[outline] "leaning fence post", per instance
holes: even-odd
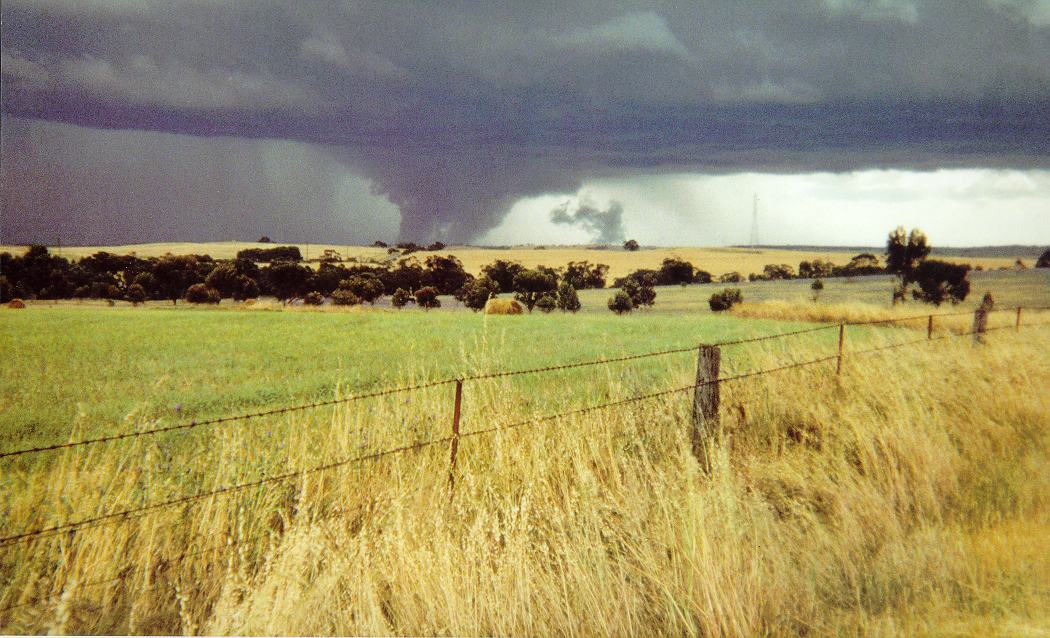
[[[700,463],[704,472],[710,472],[710,463],[708,442],[719,426],[719,386],[720,348],[716,346],[700,345],[697,366],[692,419],[692,451]]]
[[[452,435],[450,448],[449,486],[450,492],[455,486],[455,471],[457,460],[459,437],[459,428],[461,412],[462,392],[462,380],[457,378],[455,388],[454,405],[452,427]]]
[[[844,342],[844,322],[840,322],[839,328],[838,347],[836,374],[840,376],[842,366]]]
[[[1021,306],[1018,306],[1016,310],[1015,332],[1019,332],[1021,326],[1021,322],[1022,310]]]
[[[927,332],[927,339],[932,340],[933,325],[934,321],[934,317],[931,313],[928,317]]]

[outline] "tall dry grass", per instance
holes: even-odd
[[[734,306],[730,311],[738,317],[772,319],[786,321],[807,321],[821,323],[845,323],[886,322],[885,327],[891,327],[926,330],[929,315],[934,315],[934,333],[952,332],[956,334],[972,330],[974,307],[962,307],[947,305],[940,307],[912,303],[896,306],[887,306],[857,302],[835,303],[814,303],[801,298],[794,300],[775,300],[756,302],[745,302]],[[1016,319],[1016,307],[999,307],[989,315],[988,327],[1014,326]],[[1041,322],[1050,318],[1050,312],[1044,309],[1030,309],[1022,309],[1022,326],[1029,322]]]
[[[1030,633],[1050,629],[1050,475],[1046,465],[1050,419],[1050,330],[1035,327],[1019,334],[1000,330],[978,348],[961,338],[848,359],[837,383],[832,363],[724,385],[720,435],[713,447],[711,475],[702,474],[690,453],[688,394],[461,441],[455,493],[447,492],[448,447],[442,445],[268,487],[215,497],[198,504],[0,551],[0,607],[21,606],[0,613],[0,630],[4,632],[375,635],[880,635]],[[407,398],[208,431],[188,453],[147,437],[122,445],[61,453],[49,464],[16,466],[7,477],[4,507],[9,524],[30,527],[371,451],[447,434],[448,394],[445,389]],[[629,375],[609,370],[554,384],[550,396],[526,396],[508,379],[467,386],[464,433],[556,409],[573,382],[606,387],[610,398],[636,393]],[[689,380],[690,370],[668,370],[668,387]],[[771,365],[779,355],[769,351],[756,362]],[[734,352],[725,351],[723,366],[733,370]]]

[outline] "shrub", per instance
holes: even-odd
[[[536,303],[536,307],[543,313],[549,313],[557,308],[557,302],[554,296],[550,294],[546,294],[541,296]]]
[[[619,315],[631,312],[634,306],[630,297],[624,290],[620,290],[610,297],[607,304],[610,310]]]
[[[713,282],[713,275],[709,272],[702,270],[697,269],[694,279],[695,283],[702,284],[708,284]]]
[[[394,307],[399,309],[403,307],[414,300],[412,294],[407,290],[403,288],[397,288],[393,294],[391,300],[391,302]]]
[[[740,273],[735,271],[733,272],[725,273],[719,277],[719,283],[739,283],[744,280]]]
[[[126,295],[127,300],[136,305],[145,301],[147,297],[145,289],[139,284],[133,284],[128,287]]]
[[[198,283],[190,286],[186,291],[185,298],[187,302],[198,304],[219,304],[221,297],[218,291],[209,287],[202,283]]]
[[[927,259],[919,263],[912,273],[912,278],[919,288],[912,291],[913,298],[938,306],[946,301],[956,304],[964,300],[970,291],[970,283],[966,277],[971,266],[950,263],[937,260]]]
[[[349,306],[361,304],[363,300],[350,290],[346,288],[339,288],[332,292],[331,298],[334,304],[344,306]]]
[[[824,289],[824,284],[822,280],[818,278],[813,281],[810,286],[811,290],[816,291],[820,291]]]
[[[320,293],[316,291],[311,291],[306,294],[303,298],[303,302],[307,305],[318,306],[323,304],[324,300],[324,296]]]
[[[726,288],[720,292],[712,294],[709,300],[709,305],[712,311],[723,311],[728,310],[735,304],[742,302],[742,294],[740,289],[732,289]]]
[[[441,304],[438,298],[439,293],[437,289],[431,286],[426,286],[416,291],[414,297],[418,306],[428,310],[432,308],[438,308]]]
[[[575,288],[567,281],[563,281],[559,286],[557,294],[557,305],[560,310],[575,313],[581,308],[581,305]]]
[[[272,241],[270,237],[264,235],[264,236],[260,237],[257,243],[272,243]]]
[[[623,245],[624,250],[629,251],[635,251],[639,250],[640,246],[638,242],[634,238],[626,241]]]

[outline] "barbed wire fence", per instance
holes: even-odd
[[[299,404],[118,434],[0,452],[0,460],[46,453],[51,451],[105,444],[128,439],[153,436],[205,427],[249,422],[266,417],[450,385],[455,385],[452,424],[448,435],[274,475],[247,482],[236,483],[170,499],[6,535],[0,538],[0,549],[28,545],[44,539],[60,536],[72,539],[78,531],[129,521],[162,510],[189,508],[212,499],[270,485],[289,482],[312,475],[432,448],[449,446],[448,483],[450,498],[455,486],[459,444],[461,440],[534,426],[692,391],[694,395],[692,422],[693,451],[704,470],[708,469],[706,442],[718,421],[718,390],[721,385],[790,370],[835,362],[836,375],[841,375],[844,359],[910,346],[969,336],[976,341],[986,332],[1050,325],[1050,321],[1022,323],[1022,308],[1017,306],[1013,324],[987,328],[983,323],[979,329],[934,335],[935,319],[973,314],[967,311],[864,321],[833,323],[792,331],[615,357],[524,369],[483,372],[367,392],[330,400]],[[698,351],[697,379],[694,383],[545,415],[541,415],[502,425],[461,432],[460,425],[464,383],[484,380],[546,373],[678,354]],[[720,372],[720,351],[725,348],[831,330],[838,330],[838,348],[836,354],[722,376]],[[847,327],[869,327],[920,320],[927,320],[927,336],[858,350],[845,350]],[[228,539],[218,545],[160,560],[166,564],[174,564],[231,546],[232,540]],[[0,615],[59,595],[24,600],[0,609]],[[81,587],[103,586],[128,578],[122,573],[114,577],[77,585]],[[324,518],[347,515],[347,511],[338,509]],[[1050,311],[1050,307],[1027,307],[1028,310]]]

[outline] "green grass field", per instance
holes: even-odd
[[[130,431],[153,424],[216,416],[264,407],[332,398],[337,391],[350,393],[496,369],[517,369],[644,352],[797,329],[803,323],[735,318],[710,312],[706,299],[723,285],[659,287],[656,306],[620,318],[604,307],[610,290],[581,290],[582,311],[576,315],[534,313],[519,317],[487,317],[455,306],[451,298],[445,300],[446,311],[367,309],[350,312],[334,310],[237,311],[225,305],[217,309],[159,303],[144,308],[108,307],[72,302],[32,305],[24,311],[0,311],[0,394],[6,399],[0,406],[0,437],[5,447],[48,443],[69,437],[73,428],[83,435]],[[993,291],[1001,308],[1024,304],[1050,306],[1050,270],[973,273],[973,293],[963,306],[937,309],[915,303],[906,306],[916,314],[973,308],[986,288]],[[828,280],[818,303],[862,302],[889,307],[890,278],[884,277]],[[790,300],[813,305],[808,281],[740,283],[746,301]],[[638,384],[653,383],[671,367],[688,372],[693,360],[686,354],[632,363],[631,374],[641,374]],[[587,371],[569,371],[556,380],[571,387],[563,396],[585,394]],[[831,333],[820,333],[784,343],[784,347],[831,346]],[[545,395],[548,376],[527,376],[518,381],[525,390]],[[727,365],[746,366],[746,349],[741,349]]]
[[[366,312],[257,312],[156,308],[32,307],[22,312],[4,312],[0,341],[5,356],[0,364],[0,394],[8,398],[0,409],[3,448],[65,440],[74,426],[84,435],[133,430],[157,419],[165,423],[237,412],[260,407],[332,398],[337,390],[355,392],[489,370],[526,368],[657,350],[789,330],[803,324],[673,312],[640,312],[628,317],[594,313],[493,317],[467,312],[376,311]],[[586,395],[586,383],[593,370],[577,370],[554,375],[522,377],[522,387],[547,394],[550,386],[570,383],[564,394]],[[672,365],[688,372],[694,357],[684,354],[633,363],[633,372],[659,374]],[[830,344],[831,333],[798,342]]]

